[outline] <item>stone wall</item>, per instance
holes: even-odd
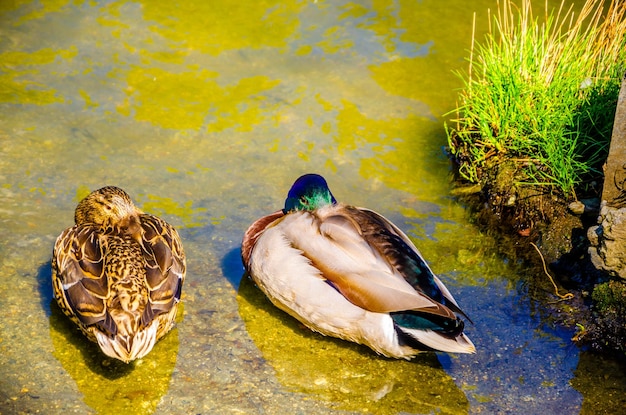
[[[591,244],[589,251],[591,260],[596,268],[607,272],[611,275],[626,279],[626,75],[622,81],[620,93],[618,100],[609,153],[605,167],[605,176],[602,197],[602,202],[597,225],[588,229],[588,238]]]
[[[598,220],[599,226],[589,227],[587,235],[591,245],[589,252],[592,263],[598,269],[606,272],[611,275],[620,277],[626,279],[626,208],[617,208],[608,206],[603,200]]]

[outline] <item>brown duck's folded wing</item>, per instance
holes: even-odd
[[[104,263],[103,259],[106,248],[106,239],[100,236],[95,228],[87,226],[75,226],[64,231],[56,241],[53,253],[53,287],[59,303],[65,313],[74,316],[85,325],[98,324],[111,335],[116,329],[106,311],[105,300],[109,295],[107,278],[104,272]]]
[[[242,242],[241,250],[242,260],[246,270],[249,270],[249,258],[258,238],[269,225],[278,219],[282,218],[284,215],[282,209],[271,214],[265,216],[257,220],[249,226],[244,235]]]
[[[369,209],[347,206],[350,215],[357,224],[363,236],[373,248],[377,250],[403,277],[415,290],[427,296],[436,302],[462,315],[471,321],[467,315],[462,311],[449,291],[431,269],[413,242],[395,225],[383,216]]]
[[[358,306],[367,310],[374,312],[386,313],[408,311],[417,311],[441,316],[452,319],[456,318],[453,312],[446,307],[417,292],[413,293],[407,292],[390,285],[385,282],[377,281],[371,278],[355,278],[355,274],[345,274],[340,276],[334,275],[324,272],[324,276],[334,283],[333,284],[349,301]]]
[[[306,214],[291,214],[278,225],[284,230],[286,238],[308,258],[315,267],[321,271],[324,277],[352,303],[367,310],[375,312],[393,312],[411,310],[417,310],[447,317],[454,318],[454,314],[450,310],[414,289],[381,255],[379,251],[365,239],[358,219],[341,207],[330,210],[320,210],[318,215],[312,218]]]
[[[143,231],[141,240],[142,250],[146,265],[146,281],[150,294],[151,310],[157,315],[168,311],[179,301],[186,272],[186,260],[182,242],[176,230],[163,220],[155,216],[144,214],[140,219]],[[142,319],[149,320],[155,316],[147,315]]]

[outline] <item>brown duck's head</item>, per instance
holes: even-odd
[[[144,213],[136,207],[126,192],[120,188],[113,186],[107,186],[92,192],[79,203],[75,212],[75,223],[78,225],[86,225],[90,224],[98,226],[107,232],[115,232],[130,235],[135,235],[140,229],[140,222],[139,215]]]

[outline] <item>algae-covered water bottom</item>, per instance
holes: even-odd
[[[446,143],[442,114],[454,107],[457,81],[452,71],[464,68],[464,57],[470,43],[472,14],[485,15],[494,2],[485,0],[457,8],[449,2],[241,2],[61,1],[1,2],[0,7],[0,212],[0,413],[8,413],[303,413],[616,413],[623,406],[626,387],[622,367],[581,352],[570,343],[571,335],[542,319],[542,305],[530,299],[518,265],[500,257],[494,240],[469,223],[465,210],[449,196],[449,164],[440,148]],[[465,329],[479,351],[469,356],[426,353],[410,362],[382,358],[363,347],[313,334],[273,307],[244,276],[238,248],[244,231],[254,220],[281,207],[292,181],[305,171],[323,174],[338,200],[371,208],[390,218],[410,236],[474,322]],[[127,366],[106,358],[67,321],[52,302],[49,260],[56,235],[72,224],[75,205],[87,191],[111,184],[124,188],[144,211],[162,216],[180,231],[189,262],[179,323],[144,359]]]

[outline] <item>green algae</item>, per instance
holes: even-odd
[[[456,213],[452,213],[448,216],[446,221],[438,221],[434,218],[429,219],[435,221],[435,231],[429,235],[424,235],[420,223],[413,223],[410,234],[418,237],[414,239],[416,244],[435,272],[441,276],[446,283],[480,286],[484,286],[490,281],[508,278],[512,287],[517,280],[520,270],[516,270],[515,266],[503,260],[501,256],[497,254],[497,242],[491,236],[461,222],[466,212],[460,211],[455,207]],[[464,299],[458,299],[462,305]]]
[[[477,402],[484,403],[490,402],[494,399],[492,397],[484,395],[474,394],[473,393],[473,397]]]
[[[99,105],[98,103],[93,101],[88,92],[80,88],[79,92],[85,103],[85,108],[89,109],[90,108],[98,107]]]
[[[347,50],[354,46],[354,41],[350,40],[346,33],[345,34],[345,29],[339,26],[334,26],[326,29],[323,35],[324,39],[316,44],[324,53],[328,54],[332,54]]]
[[[427,0],[417,3],[410,0],[399,1],[397,7],[391,0],[375,2],[379,11],[375,16],[390,16],[383,11],[394,8],[395,12],[388,22],[378,22],[379,17],[374,17],[360,24],[364,27],[385,37],[388,50],[395,50],[394,44],[400,41],[423,46],[423,50],[415,56],[408,56],[369,66],[372,76],[378,83],[390,93],[426,103],[435,117],[440,118],[454,108],[453,95],[448,92],[463,86],[454,72],[466,67],[466,62],[458,58],[459,44],[466,44],[460,49],[469,49],[471,45],[472,23],[465,8],[450,7],[444,2],[433,0]],[[493,5],[493,1],[472,2],[471,9],[478,11],[488,10]],[[486,29],[484,22],[476,28],[476,36],[481,35]],[[424,25],[428,25],[429,30],[423,30]],[[397,33],[401,34],[396,38]]]
[[[622,318],[626,316],[626,286],[623,282],[615,281],[611,281],[597,285],[593,290],[592,297],[599,313],[613,314]]]
[[[0,102],[7,103],[14,103],[44,105],[64,101],[64,99],[58,96],[56,91],[52,89],[46,89],[41,83],[18,79],[20,77],[34,73],[34,71],[22,71],[18,73],[4,74],[0,74]]]
[[[90,194],[92,190],[87,186],[83,185],[76,187],[76,190],[75,195],[73,200],[77,203],[78,203],[83,199]]]
[[[31,53],[16,51],[11,51],[0,54],[0,60],[3,64],[8,66],[29,65],[37,65],[48,64],[54,61],[58,53],[58,52],[48,48]]]
[[[149,213],[159,216],[175,216],[180,220],[185,228],[201,227],[205,224],[206,219],[202,214],[207,210],[204,208],[193,208],[193,200],[189,200],[182,204],[173,200],[172,198],[148,194],[149,195],[139,195],[138,200],[144,210]]]
[[[73,47],[65,50],[55,50],[47,48],[33,52],[11,51],[0,53],[0,60],[4,74],[0,72],[0,103],[11,103],[45,105],[67,101],[56,90],[48,87],[42,83],[35,80],[40,71],[49,66],[53,66],[57,59],[71,61],[77,54],[77,49]]]
[[[425,353],[410,361],[389,359],[376,355],[366,347],[340,340],[322,336],[307,329],[290,316],[273,306],[250,280],[245,277],[240,286],[237,298],[240,314],[246,325],[247,331],[265,358],[273,367],[281,383],[294,391],[310,394],[318,399],[332,402],[335,407],[342,410],[381,414],[422,413],[462,414],[468,412],[468,403],[464,394],[442,368],[433,353]]]
[[[38,5],[39,7],[32,8],[35,9],[25,14],[18,19],[14,24],[19,25],[32,20],[42,19],[51,13],[55,13],[60,11],[69,5],[74,1],[70,0],[40,0]],[[19,4],[24,2],[17,2],[14,4]],[[80,1],[76,1],[76,3],[80,3]],[[8,3],[13,3],[11,2],[5,2]]]
[[[223,86],[218,82],[219,73],[205,69],[193,71],[173,72],[158,68],[145,68],[134,66],[127,72],[126,77],[128,85],[127,98],[123,104],[118,107],[118,111],[127,116],[132,115],[137,121],[148,121],[163,128],[180,129],[199,129],[207,122],[208,131],[217,132],[233,127],[243,131],[250,131],[252,127],[262,121],[267,110],[264,106],[264,94],[279,84],[279,80],[272,80],[264,76],[242,78],[235,84]]]
[[[591,296],[593,301],[594,319],[588,323],[590,329],[586,331],[580,336],[588,343],[592,344],[595,350],[602,350],[622,357],[626,356],[626,347],[624,344],[624,339],[626,335],[626,284],[621,280],[611,280],[596,285],[593,290]]]
[[[267,47],[276,48],[285,48],[290,38],[294,36],[299,25],[297,14],[304,6],[305,2],[295,1],[226,2],[195,2],[175,1],[164,3],[156,1],[142,1],[145,19],[160,23],[151,27],[152,30],[168,39],[181,49],[196,50],[212,55],[217,55],[225,51],[249,48],[255,49]]]
[[[447,164],[437,157],[438,153],[437,144],[428,139],[417,143],[416,132],[433,130],[435,123],[430,119],[417,115],[408,115],[404,117],[385,117],[375,118],[363,113],[355,103],[343,99],[342,106],[338,108],[336,133],[334,135],[337,150],[341,155],[358,149],[370,149],[369,154],[362,154],[360,164],[360,172],[363,177],[370,180],[379,179],[391,188],[402,189],[417,196],[420,200],[439,201],[441,189],[448,187],[446,178]],[[417,162],[412,156],[418,147],[426,156]]]

